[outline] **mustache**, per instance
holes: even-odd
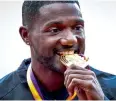
[[[69,51],[73,51],[72,50],[75,52],[79,52],[79,46],[76,45],[72,46],[66,45],[64,46],[60,46],[56,48],[53,49],[53,51],[56,55],[57,52]]]

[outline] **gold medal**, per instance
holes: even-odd
[[[66,55],[61,55],[60,58],[61,63],[65,65],[66,66],[71,66],[73,64],[77,66],[79,66],[84,68],[88,65],[88,61],[87,63],[88,59],[85,58],[80,56],[77,54],[64,54]]]

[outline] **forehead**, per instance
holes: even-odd
[[[39,22],[40,24],[43,23],[41,24],[49,22],[55,21],[59,22],[58,21],[70,20],[68,19],[73,20],[74,18],[74,20],[78,19],[77,20],[81,18],[82,18],[82,17],[79,7],[76,3],[55,3],[53,4],[45,5],[40,8],[39,13],[40,11],[39,15],[38,20],[39,18]]]

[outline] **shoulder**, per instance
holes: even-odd
[[[13,73],[10,73],[2,78],[1,80],[0,78],[0,99],[2,100],[6,99],[4,100],[22,100],[20,99],[24,100],[26,99],[27,100],[32,99],[31,93],[30,93],[27,82],[26,78],[27,68],[25,68],[25,65],[21,65],[18,70],[11,72]]]
[[[20,81],[18,77],[17,76],[16,71],[13,72],[5,76],[1,79],[0,80],[0,99],[1,99],[9,93],[16,87],[20,84]]]
[[[110,73],[104,72],[91,67],[91,70],[95,73],[98,80],[106,96],[111,100],[112,100],[116,99],[116,75],[114,75]]]

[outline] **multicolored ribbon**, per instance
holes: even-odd
[[[31,65],[29,65],[29,67],[27,71],[27,79],[28,85],[33,96],[35,100],[44,100],[44,99],[41,92],[38,84],[32,70]],[[76,96],[77,95],[75,91],[73,95],[74,96],[70,96],[65,100],[73,100]]]

